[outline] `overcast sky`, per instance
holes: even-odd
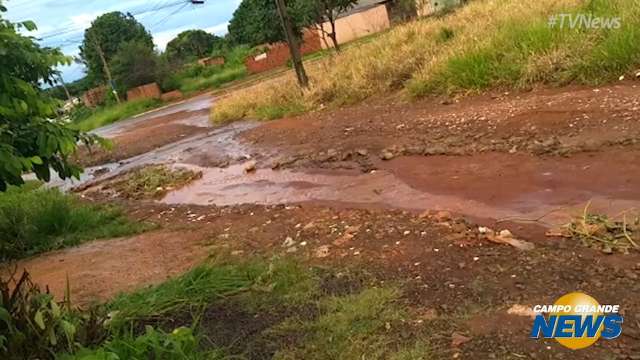
[[[192,5],[188,0],[126,0],[122,1],[102,0],[4,0],[4,4],[9,10],[4,16],[12,21],[33,20],[38,27],[37,31],[29,34],[42,39],[42,45],[60,47],[65,54],[75,56],[79,53],[78,47],[82,40],[84,31],[98,15],[112,11],[130,12],[152,33],[156,46],[163,51],[169,41],[182,31],[190,29],[200,29],[220,35],[226,34],[228,22],[241,0],[205,0],[204,5]],[[84,74],[84,67],[76,64],[62,68],[63,78],[68,82],[81,78]]]

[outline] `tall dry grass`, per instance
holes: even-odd
[[[310,89],[303,94],[290,76],[264,83],[235,93],[219,102],[213,109],[212,117],[213,121],[228,121],[248,117],[266,119],[295,114],[328,106],[339,106],[357,102],[373,95],[402,90],[415,97],[438,93],[478,91],[492,87],[525,87],[538,83],[566,84],[571,82],[588,83],[600,83],[610,81],[640,65],[640,5],[637,0],[476,0],[450,14],[422,19],[398,26],[374,40],[357,47],[352,47],[335,56],[318,61],[308,68],[311,80]],[[574,29],[551,27],[547,24],[550,14],[583,13],[598,16],[620,16],[623,23],[621,29]]]

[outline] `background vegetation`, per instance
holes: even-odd
[[[9,260],[21,258],[47,251],[77,245],[82,242],[95,239],[122,236],[142,231],[144,226],[129,221],[120,209],[110,206],[92,205],[82,202],[72,195],[64,194],[56,189],[49,189],[39,188],[39,183],[31,182],[21,187],[11,187],[4,193],[0,193],[0,263]]]
[[[228,121],[244,117],[269,118],[294,114],[323,107],[355,103],[371,96],[402,90],[413,97],[437,94],[468,93],[496,87],[523,89],[539,84],[560,85],[572,83],[599,84],[614,80],[640,67],[640,8],[635,0],[544,0],[532,2],[487,0],[470,2],[454,11],[400,25],[359,47],[354,47],[310,67],[312,83],[309,91],[303,94],[296,86],[293,78],[279,79],[238,92],[220,101],[213,110],[212,118],[216,121]],[[617,29],[597,29],[548,27],[549,15],[562,13],[582,14],[605,17],[620,17],[622,26]]]

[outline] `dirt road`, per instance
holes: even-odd
[[[159,202],[124,202],[132,215],[161,224],[159,230],[133,238],[99,242],[20,262],[34,273],[36,281],[50,284],[57,294],[63,289],[61,281],[68,272],[79,301],[108,298],[115,293],[158,282],[181,272],[215,253],[242,257],[252,254],[298,256],[312,263],[367,267],[387,278],[407,282],[407,302],[443,321],[434,328],[434,338],[449,337],[452,331],[461,331],[472,338],[462,349],[467,358],[571,358],[571,354],[552,343],[541,344],[527,338],[530,319],[507,313],[513,306],[552,302],[564,293],[581,289],[605,303],[621,303],[629,320],[619,341],[601,343],[580,355],[598,360],[608,353],[623,359],[640,352],[639,253],[606,255],[566,239],[545,237],[547,229],[566,223],[572,215],[586,208],[613,216],[627,210],[630,217],[640,206],[640,86],[632,82],[601,88],[544,89],[522,94],[493,94],[461,99],[432,99],[406,104],[400,97],[260,124],[248,121],[215,128],[204,121],[210,99],[204,98],[98,131],[115,139],[118,147],[114,153],[91,159],[89,163],[121,161],[105,165],[106,173],[87,173],[84,196],[100,196],[100,183],[138,166],[154,163],[169,163],[203,170],[203,178],[169,194]],[[525,251],[488,241],[478,225],[510,230],[520,239],[533,244],[535,250]],[[256,162],[257,170],[246,173],[248,159]]]

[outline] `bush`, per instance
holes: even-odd
[[[100,340],[104,332],[94,312],[82,313],[71,308],[69,301],[57,303],[49,293],[43,292],[31,282],[28,273],[24,272],[19,279],[11,279],[7,281],[0,279],[0,357],[4,359],[46,359],[53,358],[57,352],[74,352],[78,342],[89,344]]]
[[[0,193],[0,262],[12,259],[22,258],[46,251],[76,245],[84,241],[101,238],[122,236],[140,231],[142,227],[131,222],[116,208],[85,204],[73,196],[64,194],[56,189],[33,189],[34,185],[30,185],[22,188],[11,188],[5,193]]]

